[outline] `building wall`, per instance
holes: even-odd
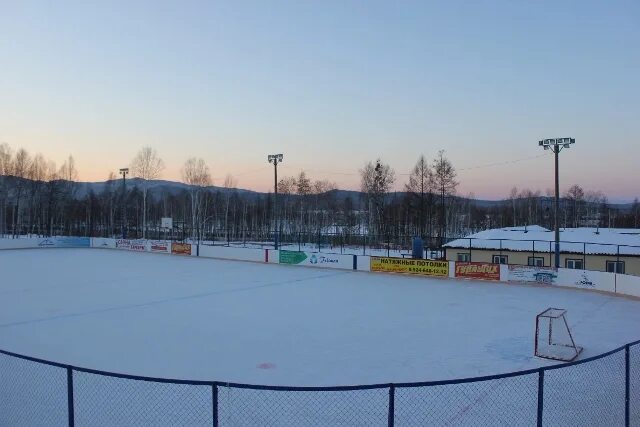
[[[521,252],[504,250],[501,252],[498,250],[472,249],[470,262],[486,262],[491,263],[493,259],[493,255],[504,255],[508,256],[508,264],[527,265],[529,261],[529,256],[542,257],[544,260],[544,266],[553,266],[554,260],[554,254],[546,252]],[[565,267],[565,263],[567,259],[585,259],[584,269],[598,271],[606,271],[606,261],[617,261],[616,255],[586,255],[586,258],[581,254],[569,254],[561,253],[561,259],[560,266]],[[625,274],[628,274],[640,276],[640,257],[624,256],[620,256],[619,260],[625,262]],[[469,254],[469,249],[463,249],[447,248],[446,253],[446,259],[450,261],[457,261],[457,254],[462,253]]]

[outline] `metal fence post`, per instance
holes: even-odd
[[[75,423],[74,405],[73,384],[73,371],[71,367],[67,367],[67,382],[68,404],[68,423],[69,427],[74,427]]]
[[[625,426],[629,427],[630,423],[630,346],[626,344],[625,349]]]
[[[538,385],[538,391],[537,412],[537,427],[542,427],[544,400],[544,370],[540,368],[539,372]]]
[[[394,426],[395,418],[395,386],[394,384],[390,384],[389,388],[389,392],[388,423],[388,427],[392,427]]]
[[[390,257],[390,236],[391,235],[387,234],[387,240],[386,238],[387,242],[387,257]]]
[[[213,384],[212,387],[212,409],[213,427],[218,427],[218,388],[217,384]]]

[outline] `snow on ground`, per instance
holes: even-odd
[[[595,254],[606,254],[617,255],[619,250],[620,255],[640,255],[640,231],[636,229],[584,228],[561,228],[560,233],[560,251],[565,252]],[[524,227],[510,227],[486,230],[449,242],[444,246],[452,248],[465,248],[490,249],[499,249],[521,251],[552,252],[551,244],[555,241],[555,235],[553,231],[535,225]]]
[[[92,249],[2,251],[0,258],[0,349],[83,367],[146,376],[275,385],[342,385],[439,380],[500,373],[547,365],[546,361],[532,357],[535,315],[548,307],[566,308],[576,341],[585,348],[581,358],[596,355],[639,338],[640,301],[570,289],[431,279],[393,275],[331,270]]]

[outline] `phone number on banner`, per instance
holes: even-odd
[[[430,276],[448,277],[449,270],[449,265],[448,261],[432,261],[416,259],[388,258],[386,257],[371,257],[370,262],[370,270],[376,272],[388,272],[412,274]]]

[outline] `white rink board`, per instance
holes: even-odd
[[[616,277],[616,283],[617,293],[624,294],[640,298],[640,277],[636,276],[618,274]]]
[[[370,256],[358,256],[357,261],[357,270],[360,271],[370,271]]]
[[[38,248],[38,245],[42,239],[28,238],[20,238],[18,239],[0,239],[0,249],[19,249],[34,248]]]
[[[199,256],[204,257],[222,259],[259,262],[265,262],[265,249],[243,248],[225,247],[217,246],[199,245]]]
[[[92,238],[91,241],[91,248],[106,249],[116,249],[116,239],[108,238]]]

